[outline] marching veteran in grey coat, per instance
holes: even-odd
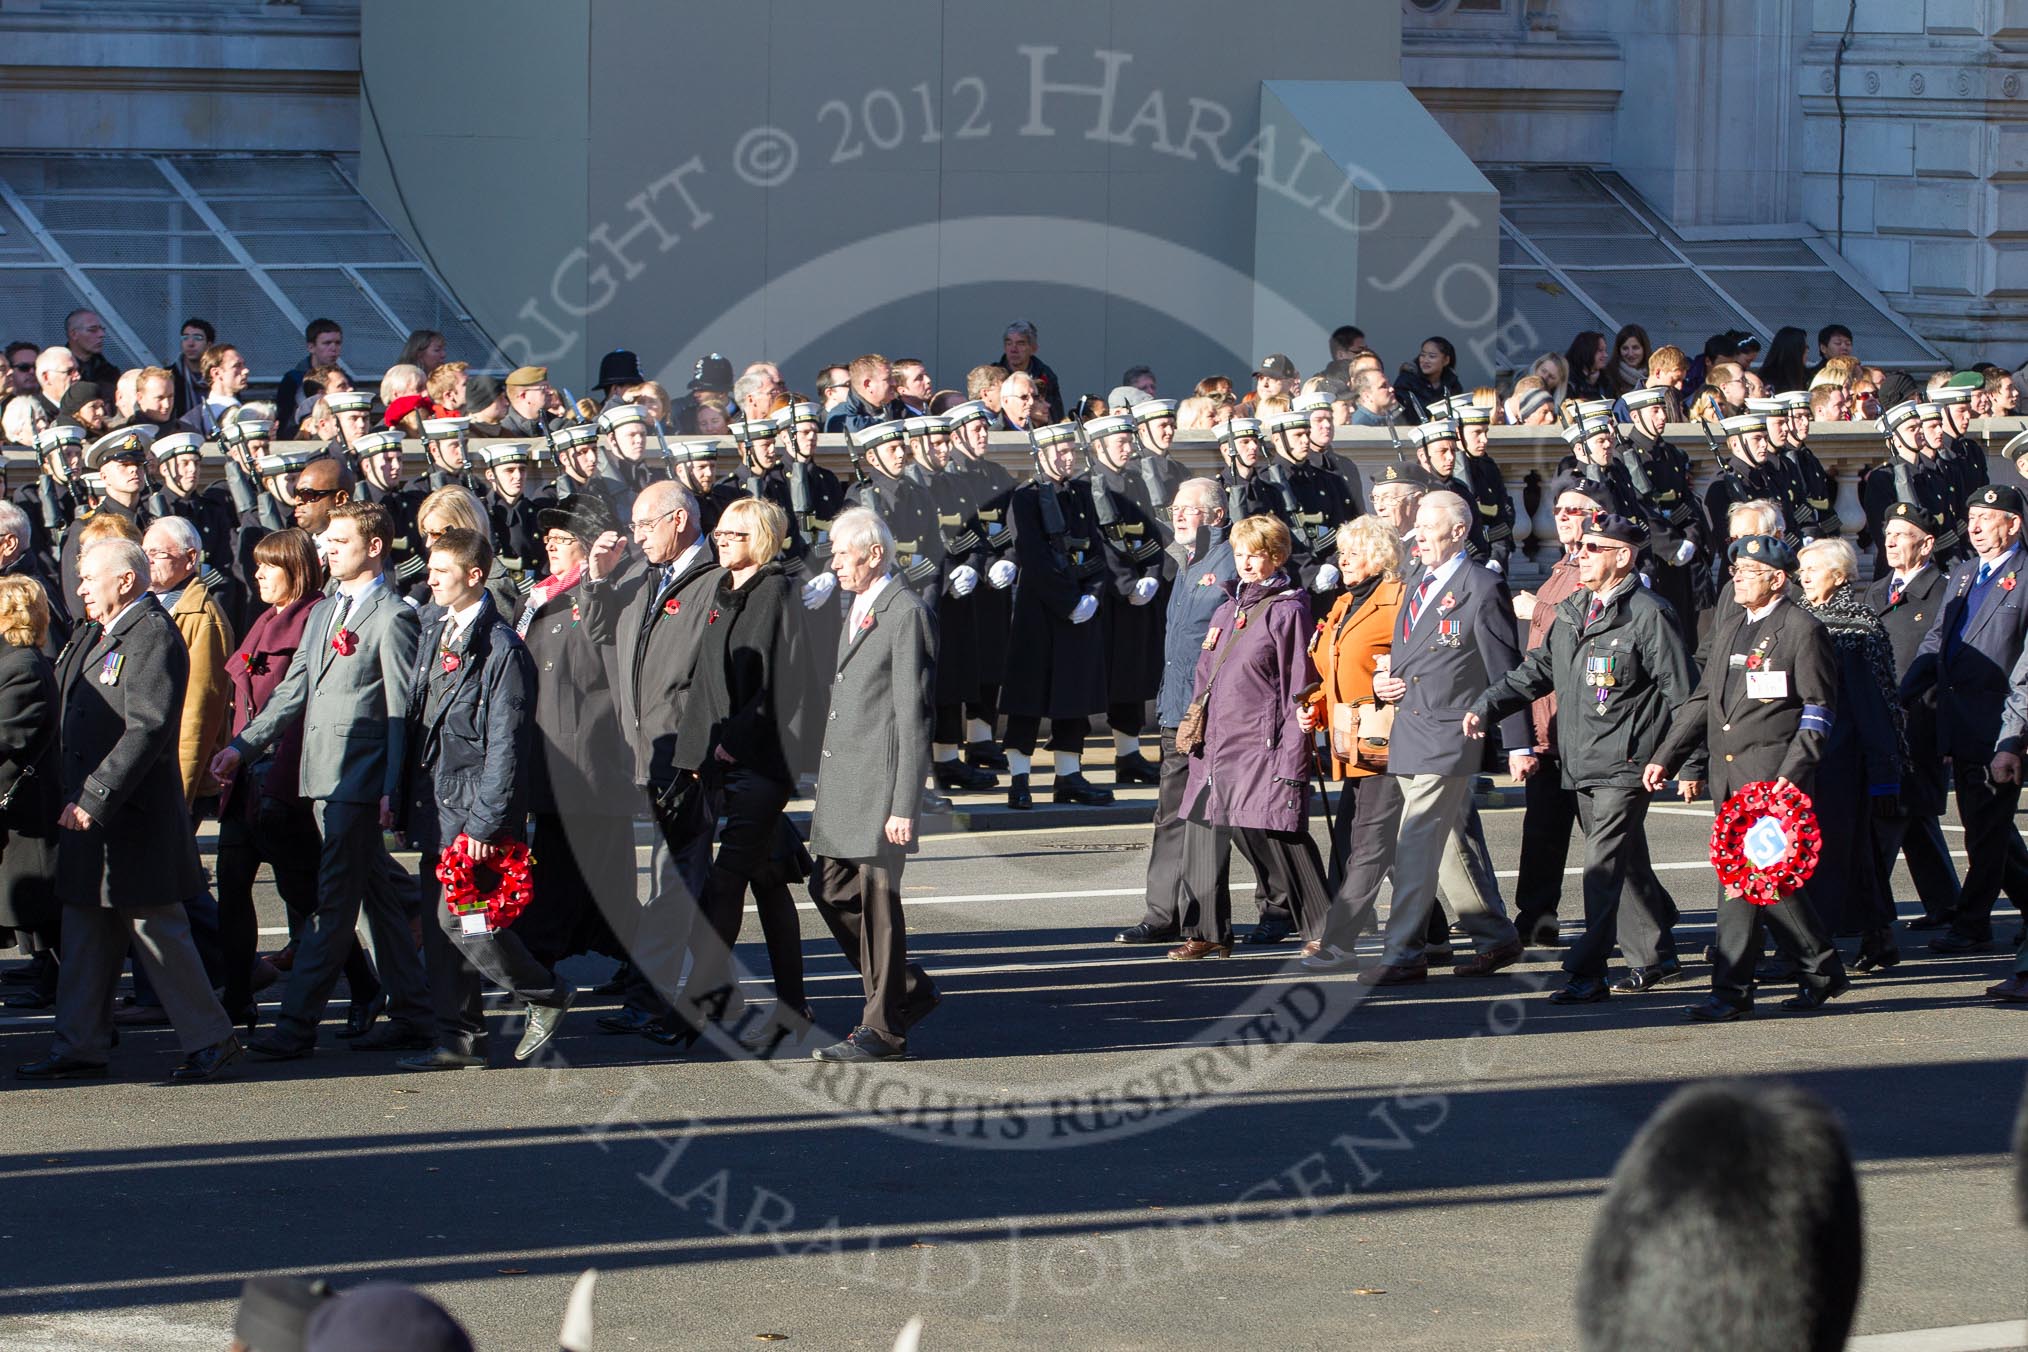
[[[812,900],[867,987],[863,1018],[845,1040],[812,1053],[820,1061],[896,1060],[906,1054],[906,1030],[939,1003],[935,985],[920,967],[907,962],[900,883],[906,854],[915,848],[915,817],[928,764],[935,642],[929,618],[912,592],[893,577],[894,542],[885,524],[868,508],[841,512],[832,529],[832,568],[849,600],[829,700],[809,839],[818,869],[810,884]]]
[[[78,560],[79,592],[95,625],[83,626],[59,663],[61,798],[57,855],[58,895],[65,905],[54,1046],[46,1059],[17,1067],[19,1078],[45,1080],[104,1076],[107,1069],[113,991],[130,944],[145,967],[179,1037],[186,1059],[170,1077],[179,1081],[209,1078],[240,1060],[242,1050],[199,962],[183,902],[205,890],[177,762],[178,718],[188,677],[188,653],[165,611],[148,591],[148,562],[137,543],[111,538],[87,547]]]

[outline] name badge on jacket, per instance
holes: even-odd
[[[1746,693],[1749,698],[1760,699],[1777,699],[1787,697],[1789,692],[1787,671],[1783,670],[1749,670],[1746,675]]]

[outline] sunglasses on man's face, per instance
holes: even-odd
[[[295,496],[300,502],[313,503],[337,496],[339,489],[327,489],[309,488],[298,486],[295,490]]]
[[[34,369],[34,362],[17,362],[12,364],[12,369],[17,372],[26,373],[33,373]]]

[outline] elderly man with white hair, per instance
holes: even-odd
[[[44,653],[54,660],[68,639],[71,627],[70,613],[59,592],[34,550],[32,523],[26,512],[13,501],[0,500],[0,576],[18,575],[33,579],[42,589],[49,606],[50,618]]]
[[[79,595],[100,628],[92,640],[72,645],[59,665],[61,773],[57,889],[66,908],[53,1044],[45,1058],[16,1067],[17,1078],[44,1081],[105,1077],[112,1041],[111,1013],[116,982],[130,947],[136,953],[176,1030],[185,1058],[169,1078],[179,1082],[212,1078],[241,1060],[242,1048],[207,976],[192,938],[184,901],[204,894],[204,881],[174,753],[176,720],[188,679],[187,651],[161,605],[148,591],[149,562],[141,547],[127,539],[97,541],[79,560]]]
[[[150,523],[141,542],[147,560],[149,589],[168,614],[184,642],[189,658],[189,677],[180,710],[178,757],[186,801],[194,810],[200,799],[214,797],[218,789],[208,770],[211,759],[226,744],[231,689],[225,665],[237,642],[233,625],[199,573],[203,564],[203,541],[195,526],[185,518],[167,515]]]

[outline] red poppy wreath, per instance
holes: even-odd
[[[435,873],[443,886],[445,902],[452,914],[462,915],[484,913],[490,930],[504,929],[526,908],[532,897],[529,847],[519,840],[499,847],[485,864],[475,863],[469,853],[469,838],[461,833],[449,848],[442,852]]]
[[[1718,810],[1711,837],[1711,861],[1728,895],[1743,896],[1755,905],[1772,905],[1803,886],[1815,872],[1822,848],[1821,832],[1810,797],[1792,785],[1778,789],[1773,781],[1757,781],[1740,788]]]

